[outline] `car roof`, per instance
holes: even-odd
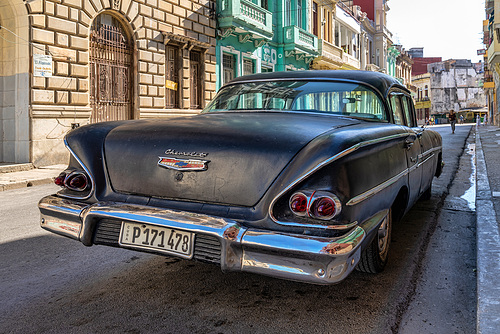
[[[229,82],[228,84],[238,83],[250,81],[283,80],[330,80],[363,83],[377,89],[382,96],[386,96],[390,88],[395,86],[409,93],[408,89],[395,78],[384,73],[369,71],[347,70],[306,70],[304,71],[292,71],[272,72],[255,74],[237,77]]]

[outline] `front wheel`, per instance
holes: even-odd
[[[357,266],[357,270],[368,273],[377,273],[382,272],[387,262],[388,254],[390,246],[392,225],[392,209],[389,209],[388,213],[378,228],[377,233],[370,245],[362,252],[360,261]]]

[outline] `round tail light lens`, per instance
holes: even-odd
[[[73,173],[68,176],[65,180],[65,185],[68,189],[76,191],[82,191],[86,190],[89,184],[88,179],[86,175],[82,173]]]
[[[333,199],[328,197],[323,197],[316,199],[313,203],[311,207],[311,214],[315,217],[321,219],[329,219],[333,217],[336,213],[336,207],[335,203]]]
[[[295,193],[291,198],[289,204],[291,211],[295,214],[301,216],[305,216],[307,213],[307,203],[308,199],[307,198],[304,194],[300,193]]]
[[[66,177],[66,173],[62,173],[54,179],[54,183],[59,186],[62,187],[64,187],[64,181]]]

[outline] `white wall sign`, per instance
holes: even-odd
[[[34,64],[33,69],[33,75],[37,77],[51,77],[52,75],[52,56],[48,55],[33,54],[33,59]]]

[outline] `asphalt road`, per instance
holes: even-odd
[[[470,126],[459,126],[453,136],[447,127],[433,127],[443,133],[446,167],[442,176],[434,181],[431,201],[419,202],[393,230],[393,240],[388,268],[378,276],[355,272],[340,284],[332,286],[316,286],[242,273],[222,273],[217,266],[101,246],[86,247],[72,240],[46,232],[39,227],[37,202],[42,196],[55,192],[55,186],[41,186],[0,192],[0,333],[328,333],[473,333],[475,329],[475,260],[474,213],[462,197],[469,189],[469,179],[472,167],[466,141]]]

